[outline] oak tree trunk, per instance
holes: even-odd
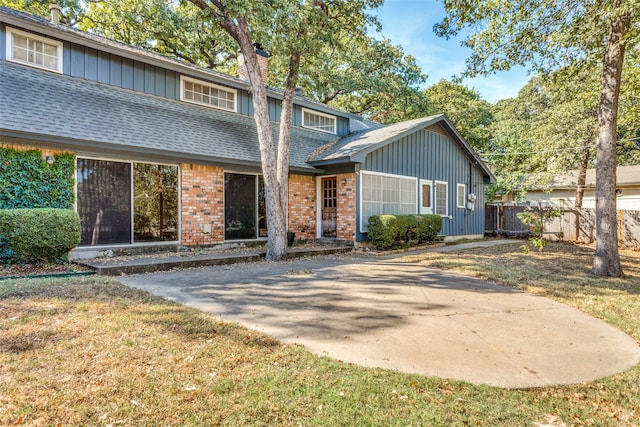
[[[239,18],[236,25],[238,29],[236,40],[245,59],[245,65],[251,88],[254,111],[254,118],[256,122],[265,190],[266,217],[268,233],[266,260],[275,261],[285,258],[287,249],[286,224],[286,208],[287,204],[281,199],[288,194],[287,187],[287,179],[284,180],[285,190],[281,190],[281,182],[278,171],[282,168],[288,169],[289,159],[287,146],[285,158],[276,157],[276,152],[267,103],[266,84],[260,72],[254,46],[247,23],[243,18]]]
[[[592,274],[599,276],[621,277],[623,273],[619,258],[617,230],[616,195],[616,149],[618,101],[621,83],[621,76],[624,57],[625,39],[630,27],[630,17],[628,12],[621,11],[622,0],[614,0],[608,40],[605,53],[601,91],[601,98],[598,116],[598,136],[596,152],[596,249],[592,269]]]
[[[586,175],[589,163],[590,157],[590,149],[591,139],[593,135],[593,131],[589,131],[588,137],[584,140],[583,147],[584,151],[583,151],[580,163],[580,168],[578,172],[576,195],[574,207],[578,209],[582,208],[584,193],[586,182]]]

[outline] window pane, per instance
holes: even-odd
[[[431,186],[427,184],[423,184],[425,185],[422,185],[422,206],[426,208],[431,208]]]
[[[82,232],[81,245],[124,244],[131,243],[131,164],[78,158],[77,163],[77,207],[82,223]]]
[[[137,163],[134,166],[134,242],[155,241],[178,241],[178,168],[174,166]]]
[[[335,127],[336,119],[333,117],[329,117],[322,115],[313,113],[308,111],[303,111],[303,126],[329,132],[335,132]]]
[[[262,176],[258,176],[258,221],[259,233],[258,237],[268,237],[266,214],[265,191],[264,180]]]
[[[447,215],[447,183],[435,183],[435,213],[441,215]]]
[[[466,193],[464,185],[458,185],[457,188],[457,206],[460,207],[464,207],[465,203],[465,193]]]
[[[256,194],[256,175],[251,175],[225,173],[225,240],[242,239],[255,239],[257,236],[256,223],[257,217]]]
[[[406,177],[392,177],[367,173],[361,174],[362,186],[362,203],[361,230],[366,231],[368,219],[371,215],[382,214],[411,214],[417,212],[416,196],[417,194],[417,180]]]

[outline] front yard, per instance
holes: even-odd
[[[586,384],[523,390],[508,390],[349,365],[313,355],[299,347],[281,344],[266,336],[97,276],[67,279],[0,280],[0,425],[316,425],[505,425],[522,426],[539,424],[617,426],[640,425],[640,366],[610,378]],[[592,248],[552,243],[543,253],[522,254],[518,244],[511,245],[446,254],[434,253],[408,256],[413,262],[475,275],[544,295],[571,305],[613,324],[640,341],[640,252],[622,252],[625,279],[598,279],[589,276]]]

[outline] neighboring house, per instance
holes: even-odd
[[[551,206],[572,209],[575,205],[578,177],[579,170],[573,170],[553,178],[549,184],[548,189],[532,189],[527,192],[525,202],[534,205]],[[618,166],[616,175],[617,205],[617,210],[625,210],[640,211],[640,165],[632,166]],[[595,169],[587,169],[582,206],[581,207],[595,209],[595,187],[596,173]]]
[[[40,149],[45,157],[68,151],[76,155],[76,208],[83,222],[82,248],[159,244],[210,245],[234,241],[260,240],[267,236],[260,156],[248,81],[205,69],[0,6],[0,146],[18,149]],[[368,216],[379,213],[436,213],[444,216],[442,234],[451,238],[483,235],[484,229],[484,185],[494,177],[446,117],[440,115],[384,126],[296,95],[294,104],[290,167],[288,228],[300,239],[331,238],[355,242],[365,241]],[[268,88],[270,117],[277,137],[282,92]]]

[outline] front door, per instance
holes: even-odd
[[[337,180],[335,176],[330,178],[323,178],[321,183],[322,189],[322,204],[321,217],[322,237],[336,238],[337,220],[336,222],[337,214]]]

